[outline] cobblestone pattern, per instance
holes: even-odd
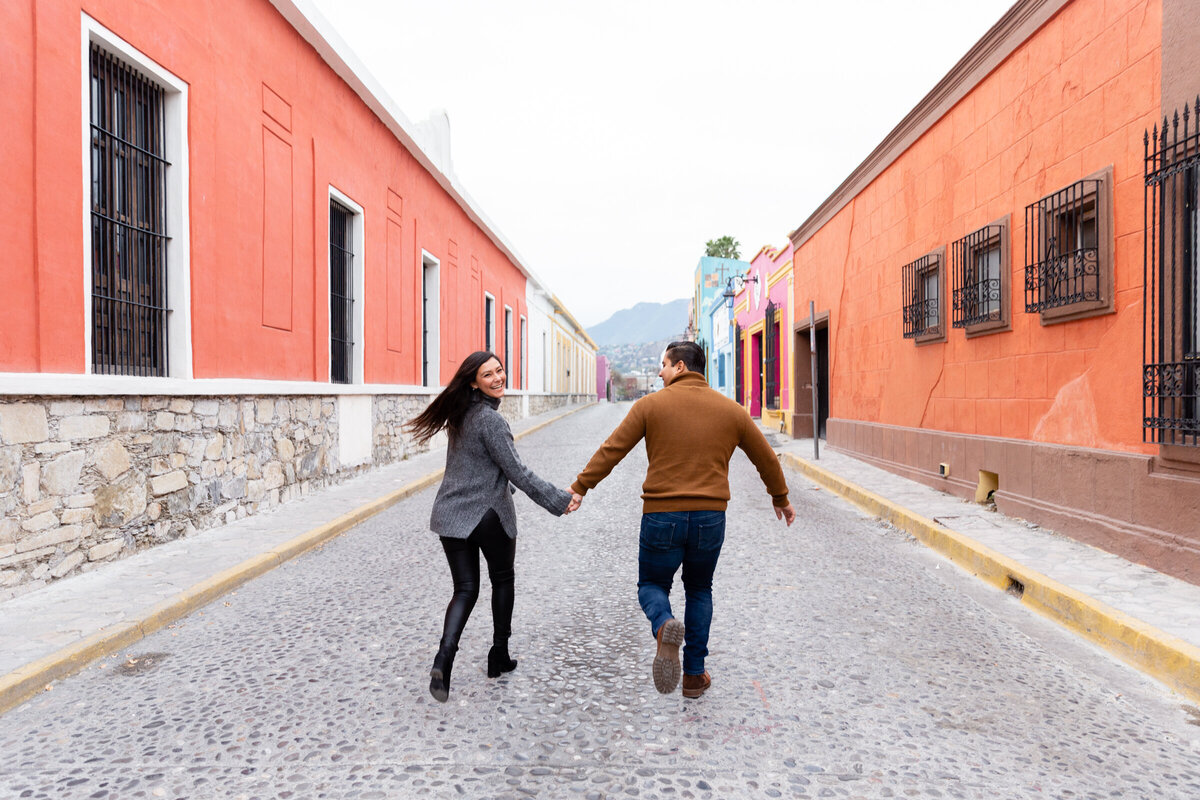
[[[650,679],[654,645],[636,600],[637,531],[645,452],[639,447],[566,519],[553,518],[518,494],[519,530],[513,648],[517,671],[491,681],[484,672],[491,631],[486,580],[456,661],[448,704],[435,703],[426,689],[451,584],[438,541],[426,528],[434,492],[429,489],[111,659],[96,664],[0,718],[0,798],[586,798],[1076,798],[1145,797],[1167,800],[1200,797],[1200,712],[1183,708],[1160,688],[960,572],[911,540],[788,474],[799,519],[790,530],[775,520],[753,467],[738,453],[731,471],[734,499],[715,585],[709,692],[697,701],[657,694]],[[566,485],[626,408],[601,405],[519,442],[526,462],[547,480]],[[679,615],[684,601],[678,585],[671,598]]]
[[[12,398],[0,405],[0,600],[163,542],[268,509],[371,468],[367,465],[344,467],[338,463],[336,396],[191,397]],[[373,464],[387,464],[420,451],[400,428],[428,402],[430,396],[380,396],[373,403]],[[568,405],[575,397],[560,395],[537,399],[538,409]],[[509,413],[520,415],[521,404],[508,403]]]

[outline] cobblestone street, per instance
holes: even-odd
[[[484,673],[491,628],[487,581],[461,644],[447,705],[434,703],[426,688],[451,582],[438,541],[426,528],[435,490],[426,490],[111,659],[100,661],[0,718],[0,798],[140,798],[641,797],[1194,798],[1200,796],[1200,715],[1163,689],[956,569],[915,542],[788,472],[798,522],[789,529],[776,520],[755,470],[739,451],[730,467],[734,497],[715,585],[709,692],[697,701],[657,694],[649,677],[654,644],[636,598],[637,535],[645,454],[640,446],[568,518],[555,519],[518,494],[520,524],[513,648],[517,671],[490,681]],[[565,487],[629,406],[601,404],[535,433],[517,443],[526,462],[543,477]],[[671,598],[682,618],[682,587]]]

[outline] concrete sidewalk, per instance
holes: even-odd
[[[445,447],[381,468],[262,513],[171,542],[0,603],[0,714],[21,703],[54,681],[71,674],[92,661],[127,646],[199,608],[257,576],[343,532],[405,498],[440,481],[444,466]],[[588,406],[584,405],[520,420],[511,426],[517,439]]]
[[[1019,519],[1007,517],[986,507],[909,480],[822,445],[819,460],[814,460],[812,439],[792,439],[763,427],[783,463],[914,537],[986,582],[1018,596],[1025,605],[1100,646],[1193,701],[1200,701],[1200,587],[1174,578]]]

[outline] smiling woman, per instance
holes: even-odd
[[[487,674],[494,678],[517,667],[508,650],[514,597],[516,518],[512,497],[516,486],[556,517],[570,511],[574,503],[572,493],[559,489],[533,473],[519,459],[507,421],[497,412],[506,388],[506,368],[496,355],[488,351],[476,351],[465,359],[445,389],[408,426],[421,443],[445,428],[449,435],[445,474],[433,506],[429,527],[440,536],[455,590],[446,611],[442,639],[431,671],[430,692],[439,703],[447,701],[452,668],[461,635],[478,596],[480,580],[479,557],[481,552],[487,563],[492,586],[493,644],[488,656]]]

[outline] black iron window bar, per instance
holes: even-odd
[[[1004,230],[1002,226],[987,226],[958,240],[952,245],[951,270],[954,284],[952,325],[958,329],[985,323],[1000,321],[1002,317],[1002,237]]]
[[[1192,108],[1186,106],[1144,136],[1145,164],[1145,213],[1143,305],[1143,441],[1162,444],[1200,446],[1200,196],[1200,95]]]
[[[354,256],[351,238],[354,212],[336,201],[330,201],[330,291],[331,381],[337,383],[350,383],[352,375],[353,335],[353,264]]]
[[[506,309],[505,314],[504,351],[505,386],[511,388],[510,372],[512,361],[512,312]]]
[[[903,314],[904,338],[910,338],[940,333],[940,280],[938,258],[934,255],[927,255],[902,267]]]
[[[494,315],[494,301],[490,298],[485,298],[484,333],[485,333],[484,350],[492,353],[494,346],[493,337]]]
[[[163,90],[131,67],[92,44],[90,51],[91,223],[92,271],[92,366],[95,373],[143,376],[165,376],[168,372],[167,238],[166,173]]]
[[[1025,276],[1026,313],[1036,313],[1049,309],[1101,300],[1098,238],[1099,230],[1099,203],[1101,180],[1078,181],[1026,207]]]
[[[778,307],[769,299],[765,310],[764,327],[764,388],[765,400],[764,404],[768,409],[777,410],[779,405],[778,355],[779,349],[779,338]]]
[[[735,359],[734,366],[736,399],[739,404],[744,404],[744,345],[742,339],[742,331],[739,325],[735,321],[734,330],[734,349]]]

